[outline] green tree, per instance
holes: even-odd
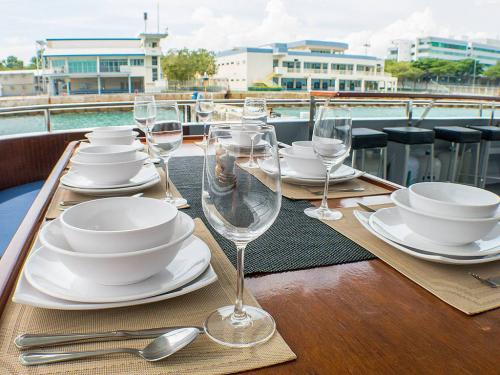
[[[192,79],[196,77],[196,75],[202,75],[206,72],[210,76],[216,73],[216,66],[214,53],[204,49],[192,50],[185,48],[180,50],[171,50],[161,59],[161,65],[164,75],[168,78],[166,79],[183,81]]]
[[[417,67],[413,66],[411,62],[399,62],[391,60],[385,61],[385,71],[398,78],[404,84],[405,80],[416,81],[422,77],[423,71]]]
[[[488,68],[484,71],[484,75],[487,79],[494,80],[499,80],[500,78],[500,61],[497,61],[496,65],[493,65]]]
[[[25,67],[28,69],[36,69],[37,67],[37,58],[38,57],[34,56],[30,59],[29,65]]]
[[[8,69],[22,69],[24,68],[24,64],[23,61],[19,59],[15,56],[9,56],[1,63]]]

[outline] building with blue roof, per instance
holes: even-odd
[[[42,47],[42,75],[47,87],[47,92],[52,95],[93,94],[116,93],[149,92],[158,91],[164,84],[160,63],[162,52],[160,45],[161,40],[167,37],[167,33],[143,33],[135,38],[49,38],[39,43]]]
[[[397,79],[384,72],[384,60],[372,56],[347,54],[348,44],[339,42],[314,40],[302,40],[285,43],[274,43],[258,47],[238,47],[221,52],[215,57],[218,69],[216,78],[227,80],[229,89],[237,91],[245,91],[255,86],[277,86],[287,90],[309,90],[348,91],[396,91]]]

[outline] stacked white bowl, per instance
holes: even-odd
[[[498,209],[500,202],[499,196],[483,189],[465,185],[442,182],[424,182],[412,185],[406,189],[398,190],[392,193],[391,198],[398,208],[401,217],[405,224],[414,232],[433,242],[445,245],[456,246],[473,242],[486,236],[497,224],[500,218],[500,210]]]
[[[163,270],[175,257],[182,247],[185,240],[191,236],[194,230],[194,222],[188,215],[178,212],[174,206],[163,201],[149,198],[115,197],[84,202],[68,209],[57,219],[44,226],[40,234],[40,240],[48,250],[53,252],[68,269],[76,275],[104,285],[126,285],[142,281]]]
[[[326,168],[323,163],[314,152],[312,141],[297,141],[292,143],[292,147],[281,149],[280,152],[287,164],[289,168],[301,175],[321,178],[325,177],[326,172]],[[340,163],[332,168],[332,173],[342,165]]]
[[[133,131],[133,126],[110,126],[108,127],[103,127],[95,128],[92,132],[85,135],[89,140],[92,145],[131,145],[135,140],[138,134],[137,132]]]
[[[109,185],[126,183],[133,177],[138,174],[148,157],[146,153],[137,151],[132,145],[113,145],[97,146],[91,145],[84,148],[79,148],[71,160],[74,171],[95,183],[99,185]]]

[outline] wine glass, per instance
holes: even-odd
[[[182,198],[174,198],[170,189],[170,185],[168,167],[168,162],[173,152],[179,148],[182,143],[183,137],[183,133],[182,124],[180,120],[179,111],[176,101],[157,101],[149,104],[149,111],[155,113],[154,118],[150,118],[147,128],[147,138],[150,151],[156,157],[160,157],[160,163],[164,168],[166,183],[166,196],[165,201],[179,207],[187,204],[186,200]]]
[[[205,150],[202,195],[202,204],[204,213],[209,223],[216,231],[236,245],[237,251],[237,280],[235,305],[220,307],[209,315],[204,324],[205,333],[215,341],[221,344],[234,347],[248,347],[267,341],[275,332],[275,322],[271,315],[259,308],[243,305],[244,277],[244,254],[247,244],[262,235],[275,221],[281,206],[281,188],[280,169],[276,136],[273,126],[262,124],[255,131],[259,136],[264,149],[257,155],[257,164],[263,173],[259,180],[253,174],[257,170],[244,168],[240,163],[246,158],[240,154],[237,148],[230,147],[235,131],[239,136],[246,131],[243,124],[220,123],[211,125]]]
[[[328,192],[330,175],[333,167],[339,165],[348,157],[351,146],[351,136],[352,122],[351,113],[348,108],[336,108],[332,107],[328,105],[320,107],[320,111],[314,125],[312,140],[314,152],[318,158],[322,161],[326,168],[326,174],[323,198],[319,208],[312,207],[305,209],[305,215],[322,220],[337,220],[343,217],[341,211],[329,209],[328,204]]]
[[[133,108],[135,122],[137,123],[139,127],[144,133],[146,136],[147,128],[147,124],[148,120],[150,120],[149,116],[154,116],[154,113],[148,109],[148,104],[156,102],[153,95],[147,95],[141,94],[135,96],[134,101],[134,110]]]
[[[265,98],[246,98],[244,103],[243,112],[243,123],[245,123],[248,130],[252,132],[254,122],[258,122],[267,123],[267,107]],[[250,159],[243,165],[247,168],[258,168],[258,165],[255,163],[253,155],[254,153],[254,143],[257,133],[253,132],[250,137],[251,141],[250,150]]]
[[[210,93],[203,92],[205,93],[199,93],[197,97],[195,108],[196,113],[199,121],[203,122],[203,144],[206,144],[206,127],[207,123],[211,121],[212,117],[215,107],[213,100],[213,95]]]

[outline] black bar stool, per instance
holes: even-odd
[[[430,181],[434,179],[434,130],[412,127],[389,127],[382,130],[387,133],[389,142],[393,142],[404,145],[404,150],[403,171],[401,184],[407,186],[408,182],[408,165],[410,158],[411,147],[417,145],[426,145],[429,147],[430,155]]]
[[[451,150],[453,154],[452,158],[450,161],[448,171],[448,181],[455,182],[461,170],[466,149],[468,145],[476,146],[476,157],[474,171],[474,185],[477,186],[479,166],[481,132],[477,130],[458,126],[442,126],[434,128],[436,138],[451,143]],[[461,156],[460,153],[460,149],[462,148]]]
[[[486,183],[487,172],[490,154],[491,142],[500,141],[500,128],[493,126],[469,126],[469,128],[477,130],[481,132],[481,146],[480,169],[480,177],[479,186],[483,188],[485,187]]]
[[[378,149],[379,151],[378,175],[385,179],[386,179],[387,162],[387,146],[388,136],[386,133],[367,128],[353,128],[352,131],[352,150],[353,148],[351,166],[355,168],[357,157],[357,152],[361,150],[361,170],[365,171],[365,165],[366,149]]]

